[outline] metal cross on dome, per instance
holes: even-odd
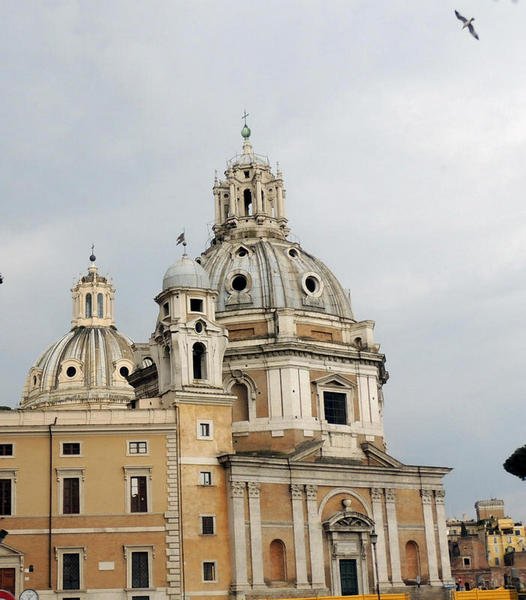
[[[242,118],[244,119],[244,124],[246,127],[246,119],[249,115],[250,114],[246,112],[246,108],[243,115],[242,114]]]

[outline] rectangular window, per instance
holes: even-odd
[[[12,515],[12,479],[0,479],[0,515]]]
[[[129,454],[147,454],[148,452],[148,445],[146,441],[132,441],[130,442],[129,443]]]
[[[471,561],[470,557],[463,557],[463,566],[466,567],[470,567],[471,565]]]
[[[4,443],[0,444],[0,456],[13,456],[13,445],[11,444]]]
[[[73,478],[65,477],[62,482],[63,486],[63,514],[80,514],[80,480],[76,477]]]
[[[80,553],[62,553],[62,589],[67,590],[76,590],[80,589]]]
[[[148,508],[147,497],[147,480],[146,476],[131,476],[130,481],[130,512],[147,512]]]
[[[333,392],[323,391],[325,420],[329,423],[336,424],[347,424],[347,416],[346,405],[347,397],[345,393]]]
[[[202,439],[211,438],[212,436],[212,423],[209,421],[202,421],[198,423],[198,438]]]
[[[131,558],[132,562],[131,567],[131,588],[149,588],[149,561],[148,552],[144,551],[136,551],[131,553]]]
[[[78,442],[66,442],[62,443],[62,455],[66,456],[75,455],[80,455],[80,443]]]
[[[201,470],[199,479],[200,485],[207,486],[213,485],[212,484],[212,476],[211,472],[207,471],[202,471]]]
[[[500,562],[498,557],[496,557],[495,560],[495,566],[499,566]]]
[[[201,533],[204,535],[213,535],[215,532],[215,520],[214,516],[201,516]]]
[[[203,562],[203,581],[208,582],[216,582],[216,562],[209,562]]]
[[[190,311],[193,312],[198,312],[202,313],[203,311],[203,299],[191,298],[190,301]]]

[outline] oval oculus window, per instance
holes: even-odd
[[[75,367],[73,366],[69,366],[66,371],[66,373],[67,377],[72,378],[76,375],[77,371]]]
[[[120,375],[125,378],[128,377],[129,373],[129,371],[128,367],[124,366],[121,366],[119,370]]]

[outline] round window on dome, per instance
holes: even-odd
[[[122,366],[121,368],[120,366],[119,372],[122,377],[125,378],[129,376],[129,371],[128,367],[124,366]]]
[[[242,274],[238,274],[233,277],[231,284],[232,285],[232,289],[238,292],[242,292],[243,291],[247,288],[248,284],[248,282],[246,276]]]
[[[288,252],[289,256],[293,258],[297,258],[298,256],[298,251],[294,248],[290,248]]]
[[[242,247],[240,247],[237,251],[237,256],[242,257],[244,257],[248,255],[248,251],[246,248]]]
[[[67,377],[72,378],[76,376],[77,370],[74,366],[70,366],[66,369],[66,373]]]
[[[303,276],[302,280],[302,284],[303,290],[307,295],[315,297],[319,297],[323,290],[323,285],[320,279],[316,274],[312,273],[308,273]]]

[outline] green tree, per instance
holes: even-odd
[[[522,480],[526,480],[526,445],[516,449],[506,460],[503,465],[504,469],[509,473],[518,477]]]

